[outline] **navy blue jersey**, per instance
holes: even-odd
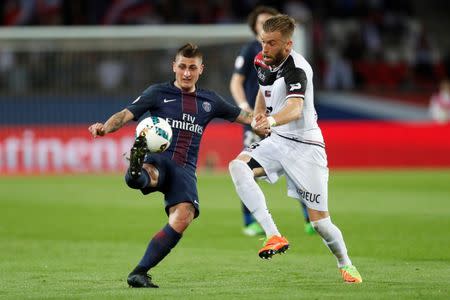
[[[235,67],[234,72],[245,76],[244,87],[246,98],[249,105],[253,109],[255,104],[257,93],[259,88],[258,84],[258,80],[256,71],[254,67],[254,58],[262,49],[260,42],[256,40],[250,42],[243,46],[235,62]]]
[[[241,110],[236,106],[234,106],[227,102],[215,92],[204,89],[198,89],[193,93],[184,93],[171,82],[155,84],[149,87],[134,101],[126,108],[134,114],[134,120],[137,120],[147,112],[151,115],[163,118],[169,123],[172,128],[173,133],[172,142],[169,148],[161,154],[176,162],[180,166],[184,167],[188,170],[195,172],[201,138],[208,123],[214,118],[221,118],[230,121],[234,121],[238,116]]]

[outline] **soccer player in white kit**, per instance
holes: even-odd
[[[285,252],[289,247],[289,242],[279,232],[268,210],[264,194],[253,178],[264,176],[271,183],[275,183],[281,175],[286,175],[288,196],[299,199],[306,204],[313,226],[335,257],[344,281],[350,283],[361,283],[362,278],[348,256],[346,246],[341,232],[331,221],[328,209],[328,173],[326,152],[322,134],[317,122],[317,114],[314,107],[313,84],[313,71],[306,59],[292,49],[292,36],[295,26],[295,21],[287,15],[279,15],[270,18],[264,23],[261,38],[263,50],[255,57],[254,63],[258,76],[259,89],[254,110],[255,117],[252,126],[258,134],[270,132],[270,136],[241,152],[236,159],[230,162],[229,170],[237,192],[243,202],[263,228],[267,237],[265,245],[259,252],[259,257],[269,259],[275,254]]]

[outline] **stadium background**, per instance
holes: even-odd
[[[205,52],[206,74],[199,83],[215,90],[232,102],[227,85],[233,70],[233,63],[241,45],[250,38],[250,31],[243,26],[237,29],[233,26],[243,22],[256,1],[212,1],[208,6],[199,1],[31,1],[2,1],[0,13],[2,17],[0,60],[0,169],[3,174],[63,172],[121,171],[127,166],[121,156],[129,147],[131,130],[92,143],[85,128],[92,121],[102,121],[136,97],[151,83],[172,79],[170,64],[175,49],[189,38],[199,43]],[[316,104],[325,138],[331,167],[446,167],[450,166],[449,150],[448,125],[432,123],[428,109],[431,96],[438,91],[440,81],[447,77],[449,66],[449,45],[445,30],[448,20],[439,17],[449,6],[441,1],[431,1],[426,6],[420,1],[327,1],[262,1],[296,17],[301,25],[302,35],[297,43],[305,56],[312,61],[315,72]],[[239,127],[214,123],[206,133],[199,162],[200,168],[223,169],[240,148]],[[202,40],[199,27],[214,24]],[[193,25],[189,31],[179,24]],[[220,36],[216,27],[228,35]]]
[[[18,283],[13,283],[7,274],[31,287],[31,297],[57,297],[75,295],[82,298],[104,296],[83,290],[83,284],[103,276],[90,266],[78,271],[68,266],[60,271],[76,281],[76,291],[66,291],[72,286],[58,283],[56,289],[41,290],[42,280],[55,279],[44,266],[63,264],[62,253],[71,253],[66,243],[87,254],[71,257],[74,264],[106,265],[111,274],[104,286],[121,286],[117,268],[109,265],[107,259],[95,261],[99,254],[90,248],[93,244],[107,252],[111,244],[100,246],[102,241],[117,242],[120,262],[135,263],[124,253],[129,251],[123,241],[131,243],[134,257],[138,257],[148,230],[146,221],[139,228],[129,214],[148,218],[149,210],[156,229],[164,220],[160,203],[135,204],[133,191],[127,191],[121,177],[127,165],[122,156],[132,144],[134,125],[102,139],[92,140],[86,129],[90,123],[104,120],[135,98],[151,83],[172,80],[171,63],[175,49],[190,39],[198,42],[205,54],[206,71],[199,84],[217,91],[232,102],[228,87],[238,49],[252,36],[244,23],[246,16],[256,4],[270,5],[296,18],[301,27],[301,51],[311,62],[315,71],[316,106],[326,143],[331,173],[330,188],[341,202],[332,206],[353,250],[366,272],[374,271],[366,290],[353,290],[350,294],[339,285],[329,286],[323,294],[314,294],[314,284],[303,278],[303,288],[319,297],[335,292],[346,296],[381,298],[394,296],[420,298],[427,292],[438,298],[448,296],[449,291],[439,283],[450,281],[448,252],[450,152],[450,126],[448,121],[435,122],[429,112],[430,98],[439,92],[440,83],[450,75],[450,41],[448,37],[450,3],[446,1],[207,1],[166,1],[120,0],[116,1],[6,0],[0,3],[0,218],[2,282],[6,282],[0,293],[13,298],[26,296]],[[206,129],[199,160],[200,192],[206,198],[201,222],[216,226],[225,236],[222,246],[233,251],[232,242],[249,245],[249,251],[258,246],[238,235],[240,220],[238,204],[228,177],[224,172],[228,163],[241,149],[241,127],[234,124],[215,122]],[[411,271],[405,265],[413,264],[436,275],[435,281],[424,275],[415,278],[412,272],[387,293],[378,293],[388,285],[373,261],[388,258],[385,267],[396,275]],[[328,255],[319,242],[309,241],[303,248],[319,254],[299,261],[290,258],[270,269],[275,272],[292,264],[326,268],[321,255]],[[281,226],[293,228],[299,224],[298,207],[284,201],[271,203],[274,216],[284,216]],[[228,257],[229,252],[210,253],[185,241],[185,246],[220,265],[217,256]],[[165,266],[180,267],[189,264],[178,251],[172,254]],[[239,251],[231,260],[249,264],[249,271],[260,272],[260,266],[246,261]],[[286,198],[281,188],[264,186],[270,198]],[[161,296],[177,297],[177,285],[169,281],[170,292]],[[397,243],[404,243],[385,252],[376,246]],[[189,239],[204,237],[202,229],[193,229]],[[264,278],[258,275],[249,279],[241,278],[243,286]],[[287,283],[288,298],[302,298]],[[180,275],[181,280],[191,273],[168,271],[167,276]],[[263,300],[264,295],[255,287],[252,296]],[[197,286],[207,299],[211,290]],[[231,290],[219,285],[224,298]],[[131,297],[127,292],[114,290],[121,297]],[[142,231],[143,235],[129,234],[130,230]],[[201,270],[213,274],[214,268]],[[370,235],[366,228],[376,228]],[[288,271],[294,279],[298,273]],[[113,228],[114,234],[102,226]],[[424,203],[435,203],[431,208]],[[322,279],[333,280],[331,275]]]

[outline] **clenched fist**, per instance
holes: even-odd
[[[100,123],[95,123],[88,127],[88,129],[89,131],[95,139],[98,136],[104,136],[106,132],[105,131],[104,124]]]

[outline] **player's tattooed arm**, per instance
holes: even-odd
[[[241,109],[240,113],[236,119],[236,122],[243,124],[251,124],[253,117],[253,113],[249,112],[245,110]]]
[[[235,121],[239,123],[251,125],[254,121],[254,114],[243,110],[242,109],[239,115]],[[256,130],[254,128],[254,131],[257,135],[261,137],[265,137],[269,135],[270,133],[270,128],[260,128]]]
[[[132,120],[134,116],[128,109],[124,109],[121,111],[116,113],[109,118],[104,125],[104,128],[105,134],[108,133],[114,132],[121,128],[125,124],[131,120]]]
[[[129,110],[125,109],[113,115],[107,120],[105,124],[101,123],[95,123],[91,125],[88,129],[94,138],[98,136],[103,136],[108,133],[113,132],[121,128],[125,124],[129,121],[133,119],[134,116]]]

